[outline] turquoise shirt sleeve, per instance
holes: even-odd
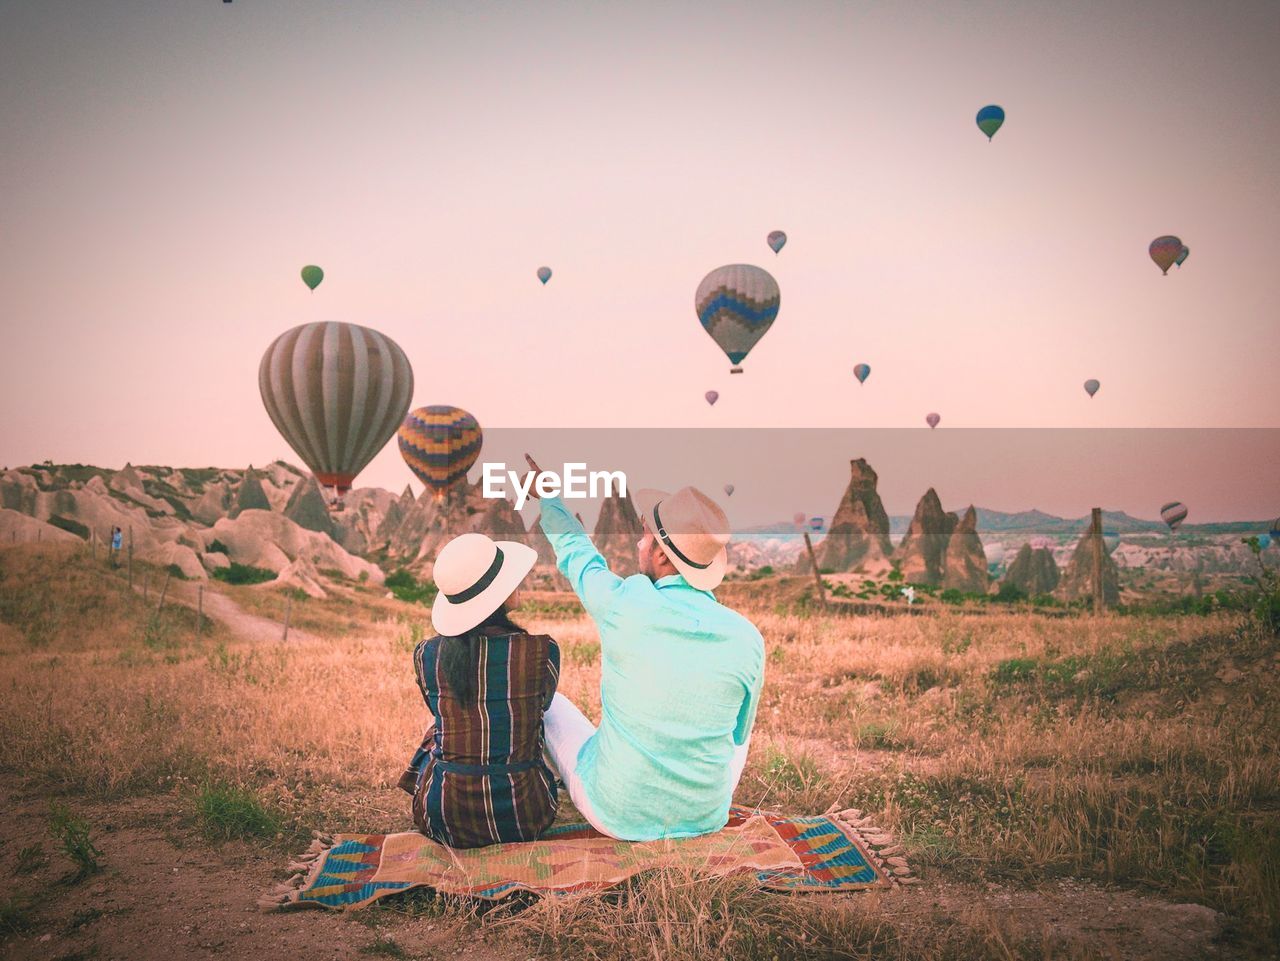
[[[763,670],[757,672],[754,683],[748,691],[738,715],[733,734],[734,744],[739,747],[747,743],[754,725],[763,684]]]
[[[540,526],[556,554],[558,569],[567,579],[589,615],[598,622],[605,620],[622,594],[624,579],[609,570],[606,560],[595,547],[582,525],[567,508],[560,497],[541,498]]]

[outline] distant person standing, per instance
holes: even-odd
[[[118,560],[122,545],[123,534],[120,526],[114,526],[111,533],[110,552],[111,559],[110,562],[113,568],[118,566]]]

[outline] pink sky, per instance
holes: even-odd
[[[263,411],[255,382],[259,355],[279,332],[307,320],[340,319],[377,327],[405,348],[417,375],[414,404],[458,404],[487,426],[917,426],[931,409],[953,427],[1279,427],[1280,277],[1271,261],[1280,220],[1279,18],[1269,3],[804,5],[466,4],[311,2],[79,2],[0,6],[0,323],[1,460],[239,466],[292,456]],[[693,289],[710,268],[743,260],[770,269],[782,287],[781,317],[736,375],[694,318]],[[1145,252],[1152,237],[1176,232],[1193,250],[1185,267],[1163,278]],[[392,442],[358,481],[398,489],[408,477]],[[978,107],[1003,104],[1009,119],[990,145],[972,121]],[[320,263],[328,277],[313,295],[297,278],[303,263]],[[777,258],[763,240],[776,227],[791,238]],[[862,360],[874,371],[861,388],[849,371]],[[1089,376],[1103,381],[1092,402],[1079,386]],[[556,272],[544,289],[533,275],[542,263]],[[722,394],[713,410],[701,398],[712,387]]]

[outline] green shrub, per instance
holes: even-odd
[[[211,541],[206,549],[206,553],[220,553],[225,555],[229,555],[229,551],[225,544],[216,538]]]
[[[186,581],[190,579],[176,563],[172,563],[166,566],[166,570],[167,574],[177,579]]]
[[[67,518],[63,516],[54,514],[49,519],[49,523],[53,526],[69,532],[83,539],[88,540],[91,534],[89,527],[73,519]]]
[[[414,603],[428,605],[433,602],[438,592],[436,585],[432,581],[419,582],[410,571],[403,568],[386,577],[384,584],[396,598],[407,603]]]
[[[275,579],[277,575],[272,570],[232,562],[228,567],[215,569],[211,575],[216,579],[234,585],[249,585],[267,582]]]
[[[196,799],[196,813],[204,834],[214,840],[225,840],[259,838],[273,838],[282,830],[283,820],[279,814],[265,806],[253,792],[238,786],[222,783],[205,783]]]
[[[51,833],[61,844],[63,852],[76,864],[76,870],[68,879],[72,884],[97,873],[101,868],[98,860],[103,853],[92,843],[88,822],[81,818],[74,816],[65,805],[55,802],[51,807],[49,824]]]

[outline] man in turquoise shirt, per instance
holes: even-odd
[[[624,579],[612,572],[582,526],[558,497],[543,497],[540,523],[556,554],[559,566],[598,627],[601,646],[601,723],[597,730],[569,700],[558,694],[545,716],[546,747],[578,810],[600,831],[620,839],[639,841],[701,835],[724,827],[733,793],[744,765],[763,680],[763,643],[760,633],[745,617],[719,604],[711,592],[723,579],[730,525],[717,503],[690,486],[674,494],[641,490],[634,498],[645,529],[638,545],[640,573]]]

